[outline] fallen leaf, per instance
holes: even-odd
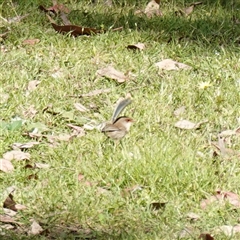
[[[194,5],[192,5],[182,10],[183,12],[186,16],[190,15],[193,11],[194,7]]]
[[[220,138],[219,139],[217,143],[215,142],[211,142],[211,145],[214,146],[217,151],[214,151],[214,155],[217,156],[222,156],[227,159],[231,159],[231,157],[235,157],[235,156],[240,158],[240,152],[229,148],[226,148],[225,145],[224,139]]]
[[[67,124],[67,126],[73,129],[74,129],[75,133],[74,131],[73,135],[77,135],[77,137],[80,137],[85,135],[85,131],[84,128],[70,124]]]
[[[216,202],[222,205],[226,203],[228,203],[235,207],[236,208],[240,208],[240,199],[239,195],[236,194],[231,192],[217,191],[217,194],[213,195],[208,198],[201,201],[200,205],[202,209],[206,209],[206,207],[210,205],[215,202]]]
[[[13,223],[18,224],[12,217],[0,214],[0,222],[7,223]]]
[[[157,63],[154,64],[160,69],[169,70],[189,69],[191,69],[191,67],[185,64],[177,62],[171,59],[166,59],[161,61]]]
[[[123,83],[124,82],[128,79],[126,75],[125,77],[125,74],[117,70],[111,66],[107,66],[107,67],[97,70],[97,74],[104,77],[115,80],[119,83]]]
[[[28,85],[27,90],[31,92],[32,91],[36,89],[37,87],[41,82],[42,81],[37,80],[33,80],[29,82]]]
[[[24,210],[28,208],[24,205],[20,204],[15,204],[15,208],[18,210]]]
[[[199,237],[199,239],[208,240],[214,240],[214,236],[213,238],[209,233],[201,233]]]
[[[12,211],[17,211],[17,209],[15,205],[16,205],[16,203],[13,199],[13,195],[10,193],[5,200],[3,204],[3,207],[9,209],[14,210]]]
[[[40,42],[40,39],[27,39],[23,41],[23,44],[28,45],[34,45]]]
[[[79,103],[74,103],[75,108],[79,111],[82,112],[86,112],[90,110],[86,108],[86,107]]]
[[[30,229],[29,234],[36,235],[37,235],[43,232],[44,231],[42,227],[34,220],[33,219],[33,223],[31,225]]]
[[[39,145],[41,143],[37,142],[29,142],[25,143],[13,143],[12,148],[15,149],[28,149],[34,147],[35,145]]]
[[[162,14],[159,8],[159,4],[154,0],[153,0],[149,2],[146,7],[144,12],[148,18],[150,18],[154,16],[162,16]]]
[[[11,161],[4,159],[0,159],[0,171],[7,172],[5,173],[10,172],[12,172],[14,170],[14,166],[12,165]]]
[[[236,135],[236,130],[224,130],[226,131],[221,131],[223,132],[219,133],[219,137],[224,138]]]
[[[18,213],[10,209],[4,208],[3,207],[4,214],[11,217],[15,216],[15,215]]]
[[[143,43],[136,43],[138,44],[128,45],[127,48],[130,49],[137,50],[141,50],[145,49],[145,44]]]
[[[181,129],[185,129],[189,130],[191,129],[195,129],[195,128],[197,124],[189,121],[187,120],[181,120],[177,122],[177,124],[176,122],[174,126]]]
[[[29,160],[30,158],[30,154],[25,152],[23,152],[19,150],[14,150],[7,152],[3,154],[3,158],[10,161],[13,160]]]
[[[193,11],[195,7],[196,6],[202,4],[202,2],[194,2],[193,4],[192,2],[190,6],[183,9],[181,9],[177,11],[175,11],[175,13],[176,15],[189,16]]]

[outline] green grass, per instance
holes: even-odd
[[[240,80],[239,25],[233,24],[232,19],[240,10],[238,5],[233,6],[229,3],[208,1],[196,7],[189,17],[177,17],[173,11],[188,5],[186,0],[175,3],[164,1],[161,6],[163,16],[150,19],[133,15],[136,8],[144,8],[146,1],[124,1],[107,10],[103,5],[92,5],[87,1],[68,1],[67,6],[74,11],[69,16],[72,23],[83,26],[108,29],[123,26],[123,31],[96,35],[90,37],[82,36],[74,38],[56,33],[43,13],[37,10],[39,3],[49,7],[50,1],[27,1],[18,5],[4,0],[0,5],[4,19],[30,13],[28,17],[17,23],[9,24],[1,21],[0,30],[4,32],[9,29],[8,37],[1,41],[0,66],[1,93],[7,93],[9,98],[0,104],[1,121],[9,123],[15,115],[26,121],[22,127],[15,130],[2,130],[0,138],[0,155],[10,150],[13,143],[31,141],[24,133],[29,132],[36,123],[44,124],[48,129],[46,134],[55,135],[72,132],[66,124],[71,123],[81,126],[91,121],[97,124],[110,119],[116,101],[130,92],[134,101],[126,110],[125,114],[134,118],[135,122],[130,132],[120,145],[115,145],[97,130],[87,131],[86,135],[80,138],[75,138],[68,142],[61,141],[57,147],[52,148],[44,137],[39,145],[27,150],[31,155],[30,163],[47,163],[51,167],[47,169],[25,169],[26,162],[13,161],[15,169],[13,173],[0,173],[0,192],[12,185],[17,187],[14,196],[15,201],[28,207],[18,213],[18,221],[23,223],[23,233],[19,234],[19,229],[6,232],[7,239],[42,239],[178,239],[182,230],[187,227],[195,229],[186,239],[195,239],[204,231],[215,235],[216,239],[240,239],[237,234],[231,238],[217,232],[216,228],[223,225],[234,225],[238,223],[240,210],[228,205],[220,206],[216,204],[204,210],[200,207],[201,200],[215,194],[216,188],[239,194],[240,164],[238,157],[232,157],[230,161],[220,157],[214,158],[210,141],[216,141],[219,131],[239,128]],[[110,64],[122,72],[132,71],[136,78],[123,84],[118,84],[113,80],[96,77],[96,70]],[[173,126],[180,119],[173,115],[173,111],[182,106],[187,107],[181,118],[196,122],[208,120],[199,130],[180,130]],[[192,70],[172,71],[160,71],[153,65],[167,57],[192,66]],[[29,228],[33,217],[46,231],[40,236],[30,237],[25,234]],[[94,90],[110,88],[112,92],[91,97],[75,98],[69,96],[83,94]],[[141,52],[128,51],[125,46],[143,41],[147,48]],[[42,81],[37,88],[27,96],[26,89],[30,80]],[[89,112],[81,113],[73,108],[76,101],[87,107],[94,106]],[[53,110],[61,110],[65,115],[74,114],[70,119],[61,114],[52,114],[44,110],[48,105],[52,105]],[[239,137],[233,135],[230,148],[239,150],[240,145]],[[32,46],[23,44],[24,39],[39,38],[41,42]],[[32,104],[38,112],[33,118],[27,117],[26,112]],[[151,209],[151,202],[166,203],[165,207],[156,211]],[[192,222],[187,217],[188,212],[193,212],[201,216],[198,221]],[[124,190],[135,185],[142,188],[124,195]],[[199,89],[200,82],[209,82],[211,86],[205,89]],[[28,180],[28,176],[37,173],[38,180]],[[78,181],[78,174],[84,174],[84,180]],[[60,77],[54,78],[53,73],[58,73]],[[87,187],[86,181],[93,185]]]

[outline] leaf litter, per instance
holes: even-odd
[[[171,59],[165,59],[159,62],[155,63],[155,67],[156,65],[159,69],[168,70],[166,71],[175,70],[185,69],[189,69],[193,68],[191,67],[190,66],[183,63],[178,62]]]
[[[123,73],[117,70],[113,67],[111,66],[107,66],[107,67],[97,70],[97,74],[100,76],[115,80],[119,83],[122,83],[128,80],[128,76],[127,76]]]
[[[140,50],[140,51],[145,49],[145,44],[143,43],[138,42],[137,44],[132,44],[131,46],[131,44],[126,47],[129,49],[136,50]]]

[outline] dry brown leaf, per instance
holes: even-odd
[[[86,112],[90,110],[86,108],[86,107],[79,103],[74,103],[75,108],[79,111],[82,112]]]
[[[175,13],[176,15],[189,16],[193,11],[195,7],[196,6],[202,4],[202,2],[195,2],[190,5],[190,6],[183,9],[181,9],[177,11],[175,11]]]
[[[221,131],[223,132],[219,133],[219,137],[224,138],[229,137],[235,135],[236,135],[236,130],[224,130],[226,131]]]
[[[200,205],[202,209],[207,209],[205,208],[215,202],[220,203],[218,204],[225,205],[223,204],[228,203],[230,204],[236,208],[240,208],[240,199],[239,195],[231,192],[227,192],[221,191],[219,189],[215,195],[211,196],[208,198],[201,201]]]
[[[30,154],[25,152],[23,152],[19,150],[14,150],[7,152],[3,154],[3,158],[10,161],[13,160],[29,160],[30,158]]]
[[[15,204],[15,208],[18,210],[24,210],[28,208],[24,205],[20,204]]]
[[[34,147],[35,145],[39,145],[41,143],[37,142],[29,142],[25,143],[13,143],[12,148],[15,149],[28,149]]]
[[[160,69],[169,70],[167,71],[172,70],[187,69],[191,69],[191,67],[185,64],[177,62],[171,59],[165,59],[157,63],[155,63],[155,67],[156,66]]]
[[[27,90],[31,92],[32,91],[36,89],[37,87],[41,82],[42,81],[37,80],[33,80],[29,82],[28,85]]]
[[[144,12],[148,18],[150,18],[154,16],[162,16],[162,14],[159,8],[159,4],[154,0],[153,0],[149,2],[146,7]]]
[[[191,14],[192,13],[194,9],[194,5],[190,5],[192,6],[186,8],[182,10],[185,15],[187,16]]]
[[[5,173],[10,172],[12,172],[14,170],[14,166],[12,165],[11,161],[4,159],[0,159],[0,171],[7,172]]]
[[[137,44],[129,45],[126,47],[129,49],[137,50],[141,50],[145,49],[145,44],[143,43],[138,42]]]
[[[187,120],[181,120],[177,122],[177,124],[176,122],[174,126],[181,129],[191,130],[192,129],[196,129],[200,128],[201,125],[207,122],[208,121],[203,121],[198,123],[194,123]]]
[[[226,158],[230,158],[235,156],[240,158],[240,152],[229,148],[226,148],[225,145],[224,139],[219,138],[219,141],[217,142],[211,142],[211,145],[215,147],[216,151],[214,151],[215,156],[221,155]]]
[[[3,203],[3,207],[9,209],[14,210],[12,211],[17,211],[17,208],[15,207],[16,203],[13,199],[13,195],[10,193],[7,197]]]
[[[97,70],[97,74],[104,77],[115,80],[119,83],[122,83],[128,80],[128,77],[123,73],[117,70],[111,66],[107,66],[107,67]]]
[[[31,225],[29,233],[31,235],[37,235],[43,232],[44,231],[42,227],[34,220],[33,219],[33,223]]]
[[[181,120],[177,122],[177,124],[176,122],[174,126],[181,129],[185,129],[189,130],[191,129],[195,129],[195,128],[197,124],[189,121],[187,120]]]
[[[201,233],[199,237],[199,239],[208,240],[214,240],[214,237],[210,236],[212,235],[208,233]]]
[[[0,222],[7,223],[13,223],[18,224],[12,217],[1,214],[0,215]]]
[[[77,137],[81,137],[85,135],[85,131],[84,128],[77,126],[76,126],[72,124],[67,124],[67,126],[68,126],[74,130],[73,135],[76,135]]]
[[[34,45],[40,42],[40,39],[27,39],[23,41],[23,44],[28,45]]]
[[[12,217],[16,215],[18,213],[10,209],[4,208],[3,207],[3,211],[5,215]]]

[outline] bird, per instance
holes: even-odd
[[[126,116],[122,116],[118,117],[118,116],[124,109],[124,108],[132,102],[130,98],[125,98],[118,103],[113,113],[112,117],[111,122],[107,123],[106,122],[101,130],[105,135],[114,140],[119,140],[123,138],[129,131],[131,126],[134,121],[132,118]]]

